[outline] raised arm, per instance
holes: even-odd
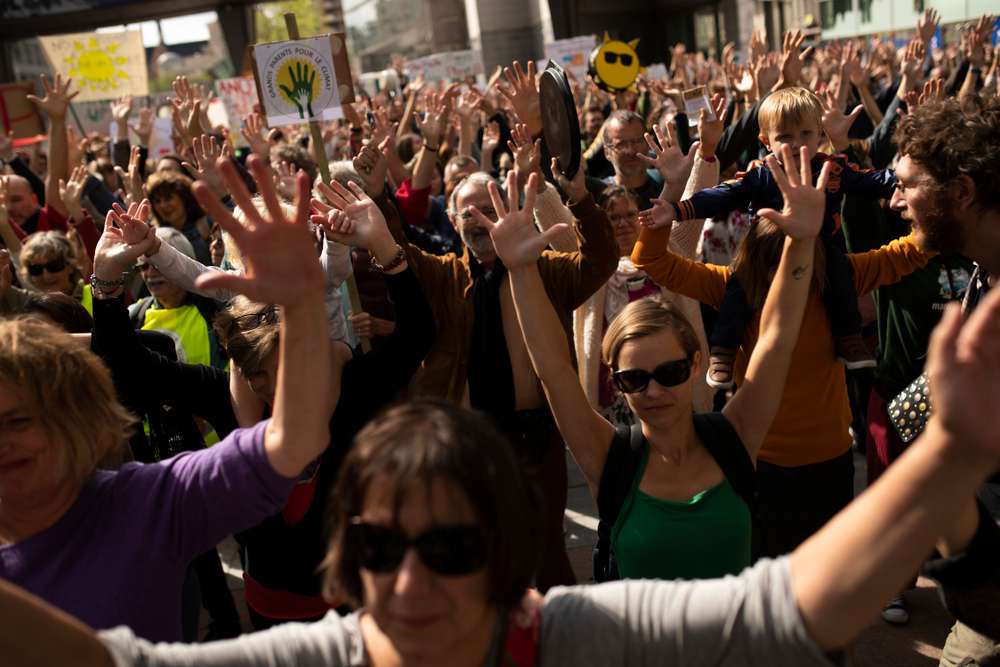
[[[69,176],[68,153],[65,117],[71,100],[80,92],[69,94],[71,79],[63,83],[61,76],[57,74],[54,86],[50,85],[47,77],[41,77],[46,96],[40,99],[32,95],[27,96],[49,119],[49,144],[48,167],[45,187],[46,193],[46,204],[65,217],[67,212],[59,196],[58,183],[60,179],[66,180]]]
[[[813,186],[807,150],[803,147],[800,159],[800,174],[789,168],[787,175],[775,156],[769,155],[766,160],[782,192],[785,204],[782,212],[763,208],[758,216],[779,226],[786,234],[785,247],[762,310],[759,338],[749,360],[744,384],[722,411],[735,428],[751,457],[755,458],[781,402],[788,370],[797,341],[812,281],[815,253],[815,239],[821,228],[825,206],[825,189],[833,166],[825,164],[815,187]],[[783,153],[784,165],[793,165],[791,150],[785,146]]]
[[[613,427],[590,406],[570,358],[569,345],[556,312],[548,297],[538,269],[539,256],[542,249],[565,228],[561,225],[554,226],[541,235],[534,228],[531,214],[534,204],[538,176],[534,173],[528,180],[523,208],[518,208],[519,195],[514,174],[509,172],[507,181],[508,201],[512,204],[509,213],[495,185],[491,183],[488,188],[500,219],[495,225],[477,210],[473,212],[490,230],[498,255],[508,269],[515,308],[532,364],[542,383],[550,408],[562,435],[580,467],[595,499],[609,446],[613,436]]]
[[[310,186],[308,176],[300,171],[296,179],[295,216],[287,216],[282,210],[267,164],[256,154],[247,161],[266,205],[267,213],[259,212],[234,165],[224,157],[217,162],[224,184],[248,219],[245,225],[236,220],[205,183],[195,182],[195,196],[206,212],[231,235],[244,257],[246,272],[243,276],[217,272],[201,275],[196,282],[199,287],[228,289],[242,293],[256,302],[278,304],[281,308],[278,377],[272,416],[265,435],[264,446],[269,461],[275,471],[286,477],[295,477],[328,447],[331,407],[340,393],[339,372],[332,372],[331,348],[327,343],[327,322],[324,305],[324,276],[315,252],[314,238],[309,230]]]

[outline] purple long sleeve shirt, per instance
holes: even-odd
[[[193,557],[215,546],[225,536],[253,525],[281,509],[294,483],[273,470],[266,457],[263,444],[266,421],[251,428],[235,431],[212,448],[183,454],[155,464],[128,464],[115,472],[99,470],[87,481],[73,506],[51,527],[19,543],[0,548],[0,576],[29,591],[98,629],[127,625],[139,636],[155,641],[178,641],[181,637],[181,589],[186,569]]]

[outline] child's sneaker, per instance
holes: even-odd
[[[873,355],[868,349],[863,340],[859,334],[852,334],[841,338],[836,341],[836,348],[837,360],[843,363],[846,368],[850,370],[854,370],[864,368],[874,368],[877,364]]]
[[[736,349],[717,347],[713,346],[710,351],[710,358],[709,367],[706,375],[706,379],[708,386],[716,390],[723,389],[730,389],[733,385],[733,365],[736,353]]]

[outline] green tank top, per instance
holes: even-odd
[[[697,494],[687,501],[660,500],[638,489],[650,454],[647,443],[643,448],[642,460],[630,490],[612,530],[611,541],[620,576],[624,579],[705,579],[738,573],[751,564],[751,519],[749,509],[727,480]]]

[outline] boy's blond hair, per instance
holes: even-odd
[[[823,105],[817,96],[809,90],[799,87],[792,87],[779,90],[773,93],[762,103],[758,112],[758,122],[762,136],[772,132],[812,122],[821,130],[824,111]]]

